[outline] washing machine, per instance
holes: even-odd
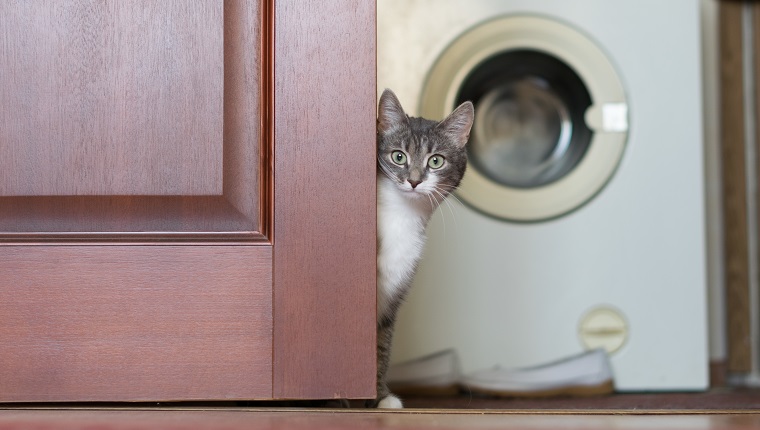
[[[463,373],[497,366],[517,368],[549,362],[602,346],[608,351],[618,391],[699,390],[708,386],[704,199],[699,4],[697,0],[378,0],[378,91],[393,88],[408,114],[439,120],[465,99],[475,103],[476,117],[468,145],[469,165],[459,190],[434,215],[428,227],[428,242],[410,293],[397,321],[392,362],[410,360],[453,347],[459,356]]]

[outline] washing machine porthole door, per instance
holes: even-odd
[[[479,113],[472,130],[468,147],[469,157],[472,165],[493,181],[516,188],[530,188],[544,185],[562,176],[562,165],[579,148],[570,144],[575,127],[571,120],[569,110],[556,95],[548,90],[546,82],[538,77],[526,77],[520,80],[505,84],[491,90],[475,103]]]
[[[421,115],[432,118],[443,117],[453,107],[465,100],[472,100],[476,108],[476,117],[468,147],[470,164],[458,192],[460,199],[477,209],[497,218],[518,221],[539,221],[561,216],[584,204],[596,195],[610,179],[620,161],[627,138],[628,115],[626,99],[620,79],[604,53],[588,38],[573,28],[554,20],[533,16],[507,16],[478,25],[458,38],[441,56],[431,70],[422,92]]]
[[[511,50],[496,55],[480,64],[465,78],[459,89],[456,104],[469,100],[475,104],[477,113],[468,148],[471,165],[490,180],[508,187],[519,188],[537,188],[559,180],[577,165],[590,144],[592,133],[585,123],[584,114],[591,104],[591,98],[581,78],[568,66],[557,58],[542,52],[530,50]]]

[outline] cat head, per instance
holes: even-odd
[[[464,174],[467,163],[467,153],[465,148],[474,118],[474,108],[471,102],[464,102],[446,118],[439,122],[407,116],[395,94],[387,88],[380,97],[377,124],[377,154],[379,170],[386,176],[402,191],[411,197],[430,198],[437,202],[454,190],[459,184]]]

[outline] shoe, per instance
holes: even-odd
[[[448,349],[439,352],[391,366],[387,374],[387,380],[390,389],[394,394],[420,396],[440,396],[453,395],[459,393],[459,382],[461,375],[458,356],[453,349]]]
[[[609,394],[614,391],[613,376],[606,351],[602,349],[596,349],[554,362],[534,367],[511,369],[505,369],[500,367],[474,372],[463,376],[460,381],[461,386],[475,394],[505,397],[528,397],[571,396],[589,396]]]

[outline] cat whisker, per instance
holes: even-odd
[[[441,223],[443,226],[443,239],[445,242],[446,238],[446,217],[443,216],[443,212],[440,212],[441,216]],[[440,207],[441,203],[438,199],[435,194],[431,193],[427,195],[432,197],[436,201],[436,205]],[[432,189],[433,192],[436,189]]]
[[[434,209],[439,206],[441,202],[440,202],[435,194],[432,193],[436,192],[437,192],[433,186],[431,189],[431,193],[426,193],[426,194],[431,201],[432,208]],[[445,216],[444,218],[442,211],[440,214],[442,222],[443,230],[443,235],[445,241],[446,233],[446,229]]]
[[[447,199],[447,196],[443,194],[440,190],[436,187],[432,190],[439,195],[441,200],[445,203],[448,208],[448,209],[451,214],[453,221],[454,219],[455,227],[457,227],[458,228],[456,215],[450,203]],[[441,212],[441,215],[443,219],[443,212]]]
[[[445,214],[443,210],[442,209],[438,211],[437,211],[442,223],[443,229],[443,239],[445,242],[446,238],[446,227]],[[435,190],[431,190],[431,195],[433,195],[436,201],[438,206],[440,207],[440,202],[441,204],[439,197],[434,194]]]
[[[439,183],[435,185],[438,187],[444,188],[448,190],[453,190],[457,188],[455,185],[447,183]]]
[[[443,184],[438,184],[438,186],[445,186],[450,191],[452,191],[459,187],[450,184],[442,183]],[[452,192],[449,192],[449,196],[453,198],[458,202],[463,205],[465,204]]]
[[[459,203],[459,204],[464,205],[464,204],[454,193],[450,193],[449,196],[451,197]]]
[[[378,163],[378,164],[383,172],[383,173],[390,178],[392,178],[395,176],[388,167],[380,163]]]
[[[431,206],[431,210],[434,210],[436,206],[436,202],[429,193],[425,193],[429,201]]]

